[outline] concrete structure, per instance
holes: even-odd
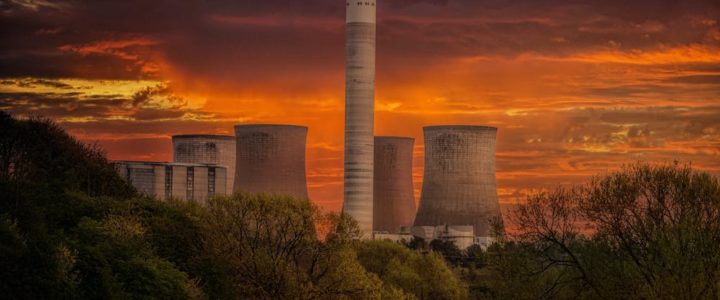
[[[210,164],[198,164],[130,161],[116,161],[112,163],[120,176],[126,179],[142,194],[162,200],[171,198],[205,203],[207,199],[215,195],[226,195],[226,186],[227,168]]]
[[[490,220],[500,217],[496,188],[495,167],[495,149],[497,129],[492,127],[478,126],[433,126],[424,128],[425,144],[425,170],[420,203],[414,226],[430,226],[445,225],[456,226],[473,225],[475,236],[486,237],[491,236]]]
[[[305,155],[306,149],[307,127],[287,125],[237,125],[235,129],[237,142],[236,147],[236,169],[234,191],[257,193],[265,193],[292,196],[299,199],[308,199],[306,179]]]
[[[390,241],[400,243],[408,243],[412,240],[413,236],[411,234],[407,233],[394,233],[380,232],[377,232],[373,233],[373,240]]]
[[[476,237],[473,226],[469,225],[456,225],[452,226],[448,225],[440,225],[436,226],[418,226],[412,227],[410,233],[415,238],[420,238],[429,243],[433,240],[439,240],[450,241],[462,251],[475,244],[479,245],[485,249],[493,241],[492,238],[486,237]]]
[[[189,163],[212,164],[218,165],[227,168],[227,175],[226,185],[228,192],[232,192],[233,189],[235,170],[236,141],[234,136],[212,135],[176,135],[172,137],[173,147],[173,161],[180,163]]]
[[[412,178],[412,167],[414,139],[402,137],[375,137],[374,152],[374,182],[373,229],[377,232],[399,233],[401,228],[405,226],[412,226],[415,217],[416,211]]]
[[[464,250],[474,244],[475,240],[474,230],[473,226],[451,226],[445,225],[438,228],[440,238],[451,242],[461,250]]]
[[[476,235],[474,242],[475,245],[479,245],[483,250],[487,250],[488,247],[496,242],[496,238],[494,237],[477,237]]]
[[[438,238],[436,234],[436,227],[434,226],[415,226],[411,227],[411,233],[414,237],[423,239],[428,242]]]
[[[344,200],[343,211],[353,217],[358,223],[360,229],[367,238],[371,237],[373,226],[373,180],[374,98],[375,78],[376,0],[357,1],[349,0],[346,3],[346,86],[345,131],[344,182]]]

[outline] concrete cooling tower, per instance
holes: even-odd
[[[234,191],[238,191],[254,193],[265,193],[281,195],[289,195],[299,199],[308,199],[306,179],[305,156],[306,137],[308,131],[307,127],[284,125],[239,125],[235,127],[236,139],[236,169]]]
[[[378,232],[399,233],[401,227],[413,225],[416,211],[412,178],[412,168],[414,139],[402,137],[375,137],[374,150],[374,204],[373,223],[374,231]]]
[[[173,158],[174,162],[179,163],[214,164],[227,168],[226,188],[228,193],[232,193],[233,188],[236,161],[235,163],[235,146],[236,142],[234,136],[212,135],[176,135],[172,137],[173,149]]]
[[[358,223],[364,237],[370,237],[373,229],[373,166],[375,68],[376,22],[376,0],[357,1],[349,0],[346,3],[346,89],[345,122],[344,183],[344,200],[343,211],[354,218]]]
[[[421,198],[418,212],[415,221],[415,226],[427,226],[448,225],[452,226],[473,225],[476,236],[491,236],[490,220],[500,216],[496,188],[495,165],[495,152],[497,128],[481,126],[432,126],[424,128],[425,148],[425,167]]]

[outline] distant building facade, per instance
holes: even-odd
[[[234,136],[195,134],[197,135],[175,135],[172,137],[173,149],[173,161],[177,163],[206,164],[213,164],[227,168],[226,185],[228,193],[231,193],[233,189],[235,170],[236,141]]]
[[[440,240],[452,242],[459,250],[464,250],[473,245],[477,245],[486,250],[491,244],[495,243],[495,238],[487,236],[475,236],[474,226],[470,225],[439,225],[437,226],[422,226],[402,227],[398,233],[380,232],[375,232],[372,237],[376,240],[387,240],[397,242],[408,243],[414,238],[422,239],[429,243],[434,240]]]
[[[449,225],[440,225],[436,226],[413,226],[411,232],[414,237],[423,239],[428,242],[435,240],[443,240],[451,242],[461,250],[464,250],[475,244],[475,236],[473,226],[469,225],[457,225],[453,226]]]
[[[214,195],[227,195],[227,168],[211,164],[200,164],[130,161],[114,161],[113,163],[118,174],[130,183],[142,194],[156,198],[160,200],[175,199],[204,203]]]

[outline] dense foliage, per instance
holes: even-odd
[[[484,272],[492,289],[489,295],[499,298],[516,299],[520,298],[609,299],[720,299],[720,182],[709,174],[694,172],[690,167],[676,164],[653,166],[638,164],[629,166],[618,172],[595,179],[586,185],[537,195],[516,210],[511,219],[520,229],[516,235],[488,251],[489,265]]]
[[[498,236],[498,242],[485,250],[477,246],[462,251],[449,242],[414,240],[406,245],[385,241],[360,241],[356,224],[346,216],[324,213],[307,201],[267,195],[239,194],[211,199],[204,205],[175,201],[162,202],[140,196],[117,175],[99,148],[79,143],[50,121],[41,119],[19,120],[0,112],[0,295],[7,299],[485,299],[720,299],[720,184],[716,178],[681,165],[635,165],[596,179],[585,185],[536,195],[518,207],[509,219],[518,231]]]
[[[212,199],[202,206],[176,201],[162,202],[140,196],[118,176],[98,148],[80,144],[52,122],[42,119],[19,120],[0,112],[0,195],[0,294],[5,299],[275,299],[393,299],[434,298],[457,299],[464,296],[461,283],[438,255],[421,255],[389,242],[377,242],[367,246],[358,240],[357,226],[353,221],[339,215],[323,213],[310,203],[289,198],[263,195],[240,194]],[[371,258],[359,259],[357,254],[375,246],[402,248],[408,258],[394,263],[402,269],[412,270],[411,276],[439,280],[437,284],[418,287],[387,279],[365,266],[373,263]],[[318,229],[327,234],[323,239],[318,238]],[[429,274],[420,272],[424,267],[434,271]]]

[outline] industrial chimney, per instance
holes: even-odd
[[[412,167],[414,139],[403,137],[375,137],[374,152],[374,214],[373,223],[374,231],[381,232],[387,232],[392,234],[399,233],[401,227],[409,227],[413,225],[416,211],[412,178]]]
[[[172,137],[173,149],[173,161],[177,163],[210,164],[214,164],[227,168],[227,173],[226,184],[227,194],[232,193],[234,180],[235,168],[236,142],[234,136],[214,135],[176,135]]]
[[[489,220],[500,217],[496,188],[495,167],[495,151],[497,128],[481,126],[433,126],[424,128],[425,148],[425,167],[421,198],[414,226],[427,226],[448,225],[453,226],[470,225],[474,226],[475,236],[486,237],[491,235]]]
[[[376,0],[365,0],[361,1],[347,0],[346,5],[346,91],[345,126],[344,183],[344,200],[343,211],[353,217],[358,223],[365,238],[370,237],[373,227],[373,186],[374,98],[375,74]]]
[[[308,199],[306,180],[305,155],[306,138],[308,131],[307,127],[287,125],[236,125],[235,130],[237,142],[236,147],[236,171],[234,188],[235,192],[265,193],[292,196],[299,199]]]

